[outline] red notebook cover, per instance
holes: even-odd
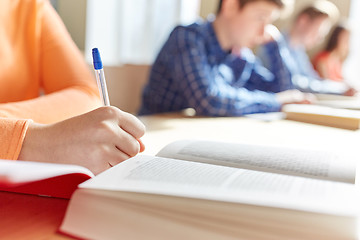
[[[26,162],[18,161],[0,160],[0,191],[5,191],[29,194],[63,198],[69,199],[79,184],[93,177],[93,174],[88,169],[78,166],[73,165],[53,164],[48,163]]]

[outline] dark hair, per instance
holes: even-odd
[[[336,21],[339,16],[339,11],[335,4],[332,3],[326,0],[317,0],[313,2],[312,3],[312,4],[308,6],[298,13],[296,19],[298,19],[302,16],[308,16],[310,20],[314,20],[321,17],[329,17],[332,21]]]
[[[309,17],[312,20],[316,19],[320,17],[326,17],[330,16],[326,13],[314,7],[310,6],[302,10],[298,15],[298,17],[305,15]]]
[[[283,0],[238,0],[240,8],[242,8],[249,3],[259,1],[263,1],[273,3],[277,5],[277,6],[281,8],[285,5]],[[218,7],[217,14],[219,14],[221,10],[222,4],[222,2],[224,1],[220,0],[219,1]]]
[[[345,26],[341,25],[337,25],[333,30],[331,34],[327,44],[325,48],[326,51],[330,52],[334,50],[337,46],[339,41],[339,37],[341,34],[343,32],[348,30]]]

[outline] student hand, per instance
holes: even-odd
[[[343,94],[346,96],[353,96],[357,94],[357,90],[355,88],[351,87],[349,87],[349,89]]]
[[[304,93],[298,90],[294,89],[290,90],[287,90],[276,94],[275,93],[277,101],[281,103],[282,105],[287,104],[308,104],[312,103],[317,100],[316,99],[315,95],[314,95],[310,93]]]
[[[73,164],[84,166],[89,169],[95,174],[97,174],[135,155],[144,150],[144,145],[140,139],[145,134],[145,127],[137,118],[130,114],[122,111],[114,107],[102,107],[93,111],[64,121],[49,125],[43,125],[34,123],[30,125],[25,138],[19,158],[19,160]]]

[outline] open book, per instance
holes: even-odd
[[[353,159],[331,153],[309,150],[194,140],[185,140],[172,143],[161,150],[156,157],[152,156],[140,155],[123,162],[89,180],[82,183],[72,196],[64,219],[59,231],[72,236],[88,239],[179,239],[355,239],[357,235],[358,198],[355,188],[355,179],[356,165]]]

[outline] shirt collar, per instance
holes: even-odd
[[[290,41],[290,33],[288,31],[284,31],[286,32],[283,32],[284,40],[285,38],[285,43],[286,43],[288,48],[293,51],[306,51],[305,47],[300,45],[295,47],[293,46],[291,46]]]
[[[218,61],[220,62],[226,58],[230,55],[230,52],[226,51],[223,50],[217,38],[213,25],[213,21],[210,21],[206,23],[206,27],[208,34],[207,42],[209,46],[210,50],[210,53],[215,56]]]

